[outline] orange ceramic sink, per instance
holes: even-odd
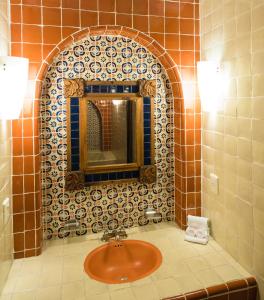
[[[93,250],[86,258],[84,264],[84,268],[87,274],[94,279],[106,283],[117,284],[131,282],[147,276],[156,270],[161,264],[162,260],[162,256],[158,248],[147,242],[136,240],[126,240],[124,241],[112,241]]]

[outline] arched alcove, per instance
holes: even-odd
[[[174,220],[174,148],[173,141],[174,119],[174,99],[171,84],[166,71],[158,59],[143,45],[133,38],[105,31],[101,33],[82,35],[80,39],[76,39],[66,46],[54,57],[47,70],[43,85],[43,93],[41,99],[41,135],[47,137],[41,141],[41,147],[51,149],[47,154],[42,156],[42,165],[46,165],[48,161],[53,161],[54,168],[42,173],[42,182],[43,198],[44,226],[45,238],[57,237],[62,238],[69,234],[65,231],[65,222],[76,218],[80,223],[80,228],[76,230],[75,234],[80,235],[89,232],[98,232],[104,229],[114,229],[119,225],[129,227],[138,225],[142,226],[152,222],[146,218],[144,211],[146,207],[156,206],[161,217],[154,222]],[[67,170],[67,157],[65,153],[57,154],[57,147],[66,148],[66,139],[67,127],[66,100],[63,95],[63,78],[71,79],[81,78],[87,81],[99,80],[104,81],[136,81],[140,79],[155,80],[157,87],[156,96],[154,100],[154,116],[155,164],[157,168],[157,182],[150,184],[143,184],[138,181],[128,182],[107,182],[94,186],[93,185],[78,191],[66,191],[64,178]],[[79,203],[78,197],[81,193],[83,200]],[[47,112],[50,117],[46,118]]]
[[[188,176],[186,171],[187,165],[186,161],[190,147],[186,147],[185,120],[185,116],[184,101],[179,73],[177,67],[166,51],[153,39],[147,35],[130,28],[118,26],[94,26],[80,31],[71,35],[56,46],[43,62],[39,72],[36,87],[36,98],[40,99],[42,85],[44,78],[51,63],[58,54],[74,43],[76,43],[85,37],[103,35],[113,35],[131,39],[138,43],[148,50],[159,62],[162,66],[168,78],[172,93],[173,105],[172,117],[174,121],[173,125],[174,131],[173,137],[171,137],[171,142],[174,146],[174,156],[177,160],[175,181],[172,190],[175,190],[174,199],[170,200],[173,206],[175,200],[176,210],[175,215],[177,223],[182,227],[184,227],[186,223],[186,216],[188,212],[187,193],[189,188],[188,185]],[[82,199],[86,197],[79,191],[77,197]],[[192,211],[195,211],[195,202],[190,207],[194,208]],[[93,210],[98,212],[98,207]],[[199,210],[195,213],[199,214]]]

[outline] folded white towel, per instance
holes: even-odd
[[[209,239],[209,234],[208,219],[203,217],[199,217],[188,215],[188,226],[186,230],[185,239],[187,241],[203,244],[207,243]]]
[[[193,237],[186,235],[185,238],[186,241],[197,243],[201,244],[205,244],[204,245],[208,243],[208,238],[203,238]]]
[[[207,229],[208,227],[208,218],[203,217],[199,217],[190,215],[188,215],[187,220],[187,224],[188,226],[192,226],[192,227],[201,229],[204,228],[202,229]]]
[[[190,227],[187,227],[186,231],[186,235],[193,237],[203,238],[207,238],[209,235],[209,234],[208,230],[204,230],[203,228],[203,230],[194,228],[189,226]]]

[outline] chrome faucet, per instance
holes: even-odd
[[[113,231],[108,231],[107,228],[104,232],[103,237],[102,235],[101,241],[106,242],[107,242],[111,239],[115,238],[115,230]]]
[[[116,233],[116,239],[122,240],[120,239],[125,239],[127,238],[127,234],[123,226],[120,226]]]
[[[116,230],[110,231],[106,229],[104,232],[103,237],[102,235],[101,241],[106,242],[110,241],[112,239],[117,240],[121,240],[127,238],[127,234],[123,226],[122,226]]]

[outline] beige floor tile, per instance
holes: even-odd
[[[101,245],[101,243],[97,240],[88,240],[81,244],[81,249],[80,249],[82,254],[84,254],[88,255],[88,253],[97,247]]]
[[[0,300],[11,300],[12,299],[12,295],[0,295]]]
[[[79,300],[84,298],[85,296],[84,282],[82,281],[75,281],[77,282],[72,282],[64,285],[62,286],[61,299],[64,300]]]
[[[83,280],[88,276],[84,271],[82,267],[78,266],[79,267],[68,267],[63,269],[62,276],[62,280],[63,284],[66,283],[74,281]]]
[[[227,262],[225,258],[223,256],[216,252],[212,252],[208,253],[209,254],[203,256],[205,260],[209,263],[210,266],[214,267],[223,265],[227,264]]]
[[[132,291],[135,296],[136,299],[139,300],[143,300],[141,299],[148,300],[158,300],[160,299],[157,288],[156,287],[152,282],[151,284],[149,284],[138,286],[134,286],[132,287]]]
[[[163,252],[162,255],[162,263],[166,264],[170,264],[174,262],[180,260],[177,257],[176,253],[175,251],[171,251],[171,249],[169,249],[166,254],[165,256]]]
[[[15,287],[18,280],[19,279],[15,276],[11,276],[13,277],[8,277],[8,278],[2,291],[2,295],[6,295],[11,294],[14,292]]]
[[[68,244],[63,246],[63,256],[75,255],[78,254],[82,253],[81,246],[76,243],[77,244]]]
[[[131,284],[129,283],[125,283],[123,284],[110,284],[106,285],[108,286],[108,291],[111,292],[122,289],[130,288],[131,286]]]
[[[29,292],[25,292],[15,293],[13,294],[11,299],[14,300],[35,300],[35,291],[27,291]]]
[[[216,241],[211,238],[209,241],[211,247],[212,246],[216,251],[220,252],[218,251],[223,251],[223,249]]]
[[[82,255],[77,254],[79,255],[64,256],[63,259],[63,267],[65,268],[78,267],[83,268],[83,264],[85,259],[86,258]]]
[[[186,263],[190,269],[191,270],[194,272],[199,271],[204,269],[208,269],[210,267],[207,261],[202,257],[191,257],[193,258],[188,258],[188,260],[186,260]]]
[[[227,263],[235,269],[236,269],[238,273],[239,273],[241,277],[248,277],[252,275],[244,269],[233,257],[226,252],[224,251],[219,252],[219,253],[227,262]]]
[[[43,288],[45,287],[54,286],[62,284],[62,269],[60,268],[56,269],[55,267],[53,270],[49,271],[45,271],[40,274],[39,279],[40,277],[40,282],[39,287]]]
[[[152,283],[152,276],[148,276],[139,280],[133,281],[135,282],[130,283],[132,287],[135,286],[140,286],[150,284]]]
[[[191,243],[189,242],[191,247],[201,255],[205,255],[213,251],[215,251],[215,249],[211,246],[210,241],[208,244],[204,245],[196,243]]]
[[[243,278],[252,276],[253,275],[248,272],[240,265],[236,262],[236,263],[230,265],[233,266],[240,275],[240,278]]]
[[[180,247],[185,247],[186,245],[190,245],[185,241],[184,240],[184,236],[182,235],[178,235],[172,234],[174,235],[170,235],[169,239],[172,244],[173,250],[174,248],[176,252],[177,250],[177,248]]]
[[[24,260],[21,265],[21,268],[20,273],[23,274],[29,274],[38,276],[41,273],[42,269],[43,266],[41,261],[39,260]]]
[[[186,262],[181,261],[177,261],[174,263],[172,263],[173,272],[172,273],[173,276],[177,276],[178,275],[179,277],[179,274],[182,276],[190,274],[190,269]]]
[[[61,257],[47,256],[43,256],[41,257],[42,267],[42,271],[44,272],[48,272],[53,273],[54,269],[55,270],[61,269],[62,271],[63,265],[63,258]]]
[[[40,278],[39,276],[31,275],[25,275],[27,276],[23,276],[19,277],[15,285],[14,291],[15,293],[28,291],[33,290],[38,288],[40,283]]]
[[[159,250],[163,253],[165,253],[169,250],[167,249],[171,249],[173,245],[172,244],[168,239],[165,239],[164,237],[162,238],[157,239],[153,238],[153,242],[152,242],[155,246],[159,248]]]
[[[224,282],[222,278],[211,268],[210,269],[204,270],[199,271],[194,273],[194,274],[198,280],[199,281],[202,283],[204,288],[219,284]]]
[[[165,255],[162,252],[162,262],[166,264],[173,265],[179,264],[178,263],[183,261],[183,258],[181,257],[179,257],[177,249],[173,248],[174,249],[169,249]],[[180,248],[179,246],[178,248]]]
[[[63,244],[60,240],[59,243],[52,243],[52,241],[49,242],[44,248],[42,253],[42,257],[49,256],[57,257],[58,256],[62,256],[63,254]],[[56,241],[55,241],[53,242],[58,242]]]
[[[92,298],[86,297],[87,300],[110,300],[110,295],[109,293],[105,293],[103,294],[95,295],[94,294]]]
[[[169,278],[165,279],[154,281],[154,283],[156,287],[159,294],[160,298],[163,298],[177,295],[179,294],[181,290],[179,285],[177,281],[173,278]]]
[[[21,270],[23,261],[23,259],[16,259],[18,260],[14,260],[8,276],[9,278],[14,277],[16,277],[20,275],[21,274]]]
[[[175,256],[176,254],[179,259],[185,259],[193,257],[198,256],[198,255],[197,251],[196,251],[188,245],[185,245],[177,248],[175,248]]]
[[[130,288],[126,288],[128,289],[123,289],[116,291],[111,292],[110,295],[110,299],[113,300],[136,300],[136,299]]]
[[[78,242],[78,239],[73,238],[69,243],[65,243],[63,247],[63,255],[65,256],[69,255],[82,254],[88,253],[92,250],[100,245],[99,241],[95,240],[85,241],[87,240]]]
[[[174,273],[174,270],[173,265],[171,265],[163,263],[152,275],[155,279],[163,279],[171,277]]]
[[[203,286],[196,278],[193,274],[191,274],[184,276],[180,276],[174,277],[175,281],[176,281],[178,286],[179,286],[179,293],[184,293],[194,291],[199,289],[203,287]]]
[[[62,287],[60,286],[53,286],[55,287],[41,288],[36,291],[36,300],[59,300],[61,299],[61,295]]]
[[[221,265],[223,266],[218,266],[214,268],[214,269],[219,276],[225,281],[228,281],[241,278],[241,276],[237,270],[231,266],[229,265]]]
[[[89,297],[90,296],[101,294],[103,294],[109,291],[108,288],[109,287],[105,284],[94,280],[89,279],[85,279],[87,280],[84,280],[85,291],[85,295]]]

